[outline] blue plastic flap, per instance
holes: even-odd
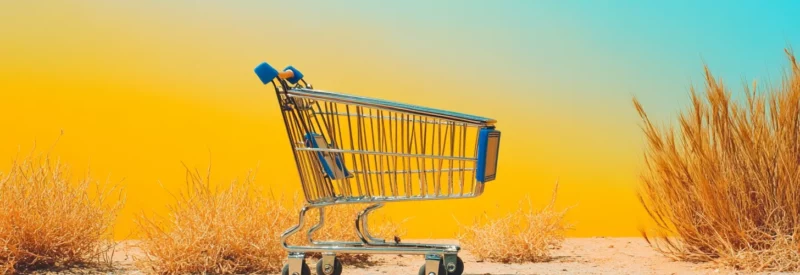
[[[489,127],[480,129],[478,140],[478,146],[476,170],[475,176],[477,181],[482,182],[488,182],[493,180],[496,178],[497,164],[499,153],[500,132],[491,127]]]
[[[278,71],[271,66],[267,63],[263,62],[257,66],[254,71],[262,82],[262,83],[266,85],[268,83],[272,82],[272,80],[278,76]]]
[[[332,180],[351,177],[352,174],[347,170],[339,155],[333,154],[326,152],[317,152],[317,156],[325,174]],[[306,142],[308,147],[317,148],[327,148],[327,144],[318,144],[317,138],[322,136],[313,133],[308,133],[305,137]]]
[[[288,66],[283,70],[286,71],[292,71],[294,75],[293,77],[289,78],[285,79],[292,84],[295,84],[301,80],[304,76],[301,72],[292,66]]]

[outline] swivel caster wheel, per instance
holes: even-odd
[[[341,275],[343,271],[343,267],[341,262],[338,258],[332,257],[332,264],[330,258],[326,260],[324,255],[323,258],[318,261],[316,265],[316,275]]]
[[[464,264],[461,258],[457,257],[456,261],[453,265],[455,266],[449,266],[449,268],[445,267],[443,258],[439,260],[437,275],[462,275],[464,271]],[[427,263],[421,266],[418,275],[431,275],[430,273],[426,273],[426,267]],[[448,269],[453,270],[448,272]]]
[[[281,274],[284,275],[312,275],[309,267],[305,261],[305,253],[289,253],[288,259],[288,263],[284,265]],[[300,267],[300,273],[296,270],[290,272],[290,265],[295,268]]]
[[[427,273],[426,272],[426,264],[423,264],[420,268],[418,275],[431,275]],[[441,274],[444,275],[446,271],[444,268],[443,264],[440,263],[438,269],[437,274]]]
[[[305,263],[302,264],[302,269],[301,274],[293,273],[295,274],[290,274],[289,269],[289,264],[285,264],[282,270],[281,274],[284,275],[311,275],[310,267]]]

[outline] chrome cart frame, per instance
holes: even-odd
[[[414,254],[425,255],[425,263],[420,270],[421,275],[460,275],[463,271],[463,263],[457,255],[461,248],[455,245],[389,242],[372,236],[368,230],[368,215],[388,202],[414,201],[471,198],[483,194],[486,182],[495,180],[500,134],[495,128],[495,120],[487,118],[370,98],[316,90],[304,80],[302,72],[290,66],[280,72],[265,62],[256,67],[255,72],[264,85],[271,83],[275,91],[298,171],[306,202],[299,214],[299,223],[282,234],[281,242],[289,254],[288,264],[284,267],[283,274],[302,275],[311,274],[304,260],[307,252],[320,252],[324,255],[317,265],[318,275],[337,275],[342,273],[341,263],[335,258],[335,253],[361,253]],[[355,230],[360,242],[318,241],[312,238],[313,233],[323,227],[325,222],[325,208],[333,205],[354,203],[371,204],[355,217]],[[319,222],[307,231],[309,245],[299,246],[287,244],[287,239],[304,227],[306,211],[319,209]]]

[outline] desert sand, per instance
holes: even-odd
[[[727,269],[719,269],[710,264],[699,264],[673,261],[653,251],[642,238],[614,238],[596,237],[594,238],[571,238],[566,240],[561,248],[553,252],[554,257],[551,261],[542,263],[508,264],[484,262],[479,262],[465,250],[460,254],[465,263],[465,274],[490,274],[494,275],[511,274],[748,274]],[[344,274],[363,275],[373,275],[416,274],[423,261],[422,255],[381,255],[373,258],[371,262],[363,266],[344,266]],[[133,258],[142,254],[132,246],[133,242],[123,242],[113,257],[117,267],[114,271],[104,270],[74,269],[66,271],[41,272],[37,274],[144,274],[133,266]],[[313,268],[315,263],[313,259],[309,259],[308,264]],[[759,273],[763,274],[790,274],[788,273]]]

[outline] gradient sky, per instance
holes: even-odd
[[[382,98],[496,118],[503,135],[498,180],[491,183],[483,197],[474,200],[387,206],[385,213],[400,220],[408,216],[411,237],[449,237],[457,228],[454,217],[463,223],[478,214],[475,209],[487,209],[493,216],[514,209],[517,201],[528,194],[538,206],[545,203],[556,180],[560,183],[559,206],[573,207],[568,217],[575,226],[571,236],[637,236],[637,228],[645,219],[634,195],[643,142],[631,97],[638,97],[654,119],[667,124],[687,104],[690,85],[701,85],[704,62],[737,93],[743,81],[777,80],[786,64],[783,48],[800,43],[800,2],[794,1],[458,1],[298,1],[276,2],[252,1],[102,1],[37,3],[21,1],[0,1],[0,121],[6,131],[0,138],[0,172],[17,152],[31,147],[34,141],[50,145],[62,129],[65,133],[54,152],[73,165],[78,175],[91,166],[93,176],[124,181],[128,189],[128,204],[119,220],[118,237],[129,233],[133,215],[142,211],[161,211],[170,200],[159,181],[172,191],[182,187],[182,161],[193,167],[204,167],[211,160],[217,180],[226,181],[259,166],[261,184],[288,194],[299,190],[274,98],[252,73],[252,67],[265,60],[276,66],[291,64],[301,69],[316,88]]]

